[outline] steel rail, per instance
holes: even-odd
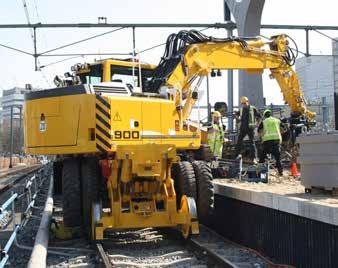
[[[187,240],[183,239],[182,235],[179,229],[167,229],[159,231],[162,233],[170,239],[170,241],[172,237],[173,243],[178,243],[184,246],[186,252],[189,252],[196,256],[196,252],[206,260],[206,264],[211,267],[238,268],[243,266],[239,266],[231,261],[225,256],[217,253],[217,251],[210,248],[210,244],[204,244],[199,242],[197,237],[192,236]],[[105,268],[108,268],[116,266],[141,267],[162,267],[177,265],[180,263],[188,262],[192,259],[190,257],[174,260],[169,263],[148,263],[150,264],[137,263],[132,255],[114,254],[116,255],[107,254],[106,247],[108,246],[111,250],[114,246],[114,241],[109,239],[104,241],[101,243],[96,243],[96,250]],[[174,252],[170,252],[159,256],[163,257],[165,256],[174,255],[176,256],[180,253]],[[126,260],[116,261],[111,260],[111,258],[116,258],[118,257]],[[224,242],[228,243],[227,240],[218,235],[219,239]],[[205,227],[206,226],[201,225],[201,228],[210,231],[210,229]]]
[[[189,245],[192,246],[193,249],[201,253],[202,254],[206,254],[206,255],[208,259],[208,265],[210,261],[212,265],[212,267],[234,268],[239,268],[239,266],[238,266],[227,259],[218,254],[214,251],[203,245],[194,239],[192,238],[191,237],[188,241]]]
[[[107,268],[113,267],[113,266],[110,262],[108,257],[103,248],[102,244],[98,243],[96,243],[96,247],[101,259],[103,262],[104,267]]]
[[[5,187],[0,188],[0,194],[2,194],[6,192],[14,186],[19,182],[25,178],[29,176],[33,173],[35,173],[44,168],[40,166],[35,168],[34,168],[26,173],[21,175],[17,178],[11,181],[4,186]],[[12,176],[13,177],[17,175]]]

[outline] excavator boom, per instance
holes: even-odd
[[[192,85],[196,78],[206,76],[214,69],[232,69],[245,70],[249,73],[262,73],[265,69],[269,69],[271,73],[270,77],[276,79],[280,87],[284,97],[285,102],[289,105],[292,111],[305,116],[310,120],[314,120],[315,114],[307,109],[305,101],[297,74],[292,68],[295,60],[295,57],[291,49],[288,45],[289,41],[287,35],[280,35],[271,37],[271,39],[265,42],[261,39],[245,39],[233,38],[219,39],[208,37],[196,31],[179,32],[175,37],[168,38],[167,47],[172,48],[171,51],[166,50],[164,60],[162,60],[157,68],[153,80],[152,89],[162,81],[162,86],[176,89],[176,106],[183,106],[183,120],[188,119],[192,108],[197,98],[197,90]],[[175,45],[180,44],[179,40],[184,40],[185,44],[175,50]],[[185,104],[181,103],[181,99],[186,99]]]

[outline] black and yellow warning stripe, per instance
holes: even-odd
[[[110,121],[111,117],[110,110],[111,107],[109,103],[105,98],[100,95],[96,95],[96,131],[95,135],[96,141],[96,146],[99,151],[104,152],[111,151],[111,128]]]

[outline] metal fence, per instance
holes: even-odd
[[[37,196],[41,190],[45,180],[49,178],[49,174],[51,169],[46,166],[40,169],[33,175],[28,175],[24,182],[24,187],[22,193],[17,193],[12,191],[10,196],[0,207],[0,217],[1,229],[7,228],[11,223],[13,227],[12,232],[8,240],[4,246],[1,251],[1,257],[0,268],[3,268],[6,264],[9,258],[9,251],[16,240],[18,232],[25,226],[32,217],[37,217],[32,214],[32,210],[39,208],[35,206]],[[22,201],[26,206],[23,212],[21,221],[22,222],[18,223],[16,218],[17,206],[18,201]]]

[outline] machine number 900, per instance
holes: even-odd
[[[140,137],[139,131],[114,131],[114,138],[117,139],[139,139]]]

